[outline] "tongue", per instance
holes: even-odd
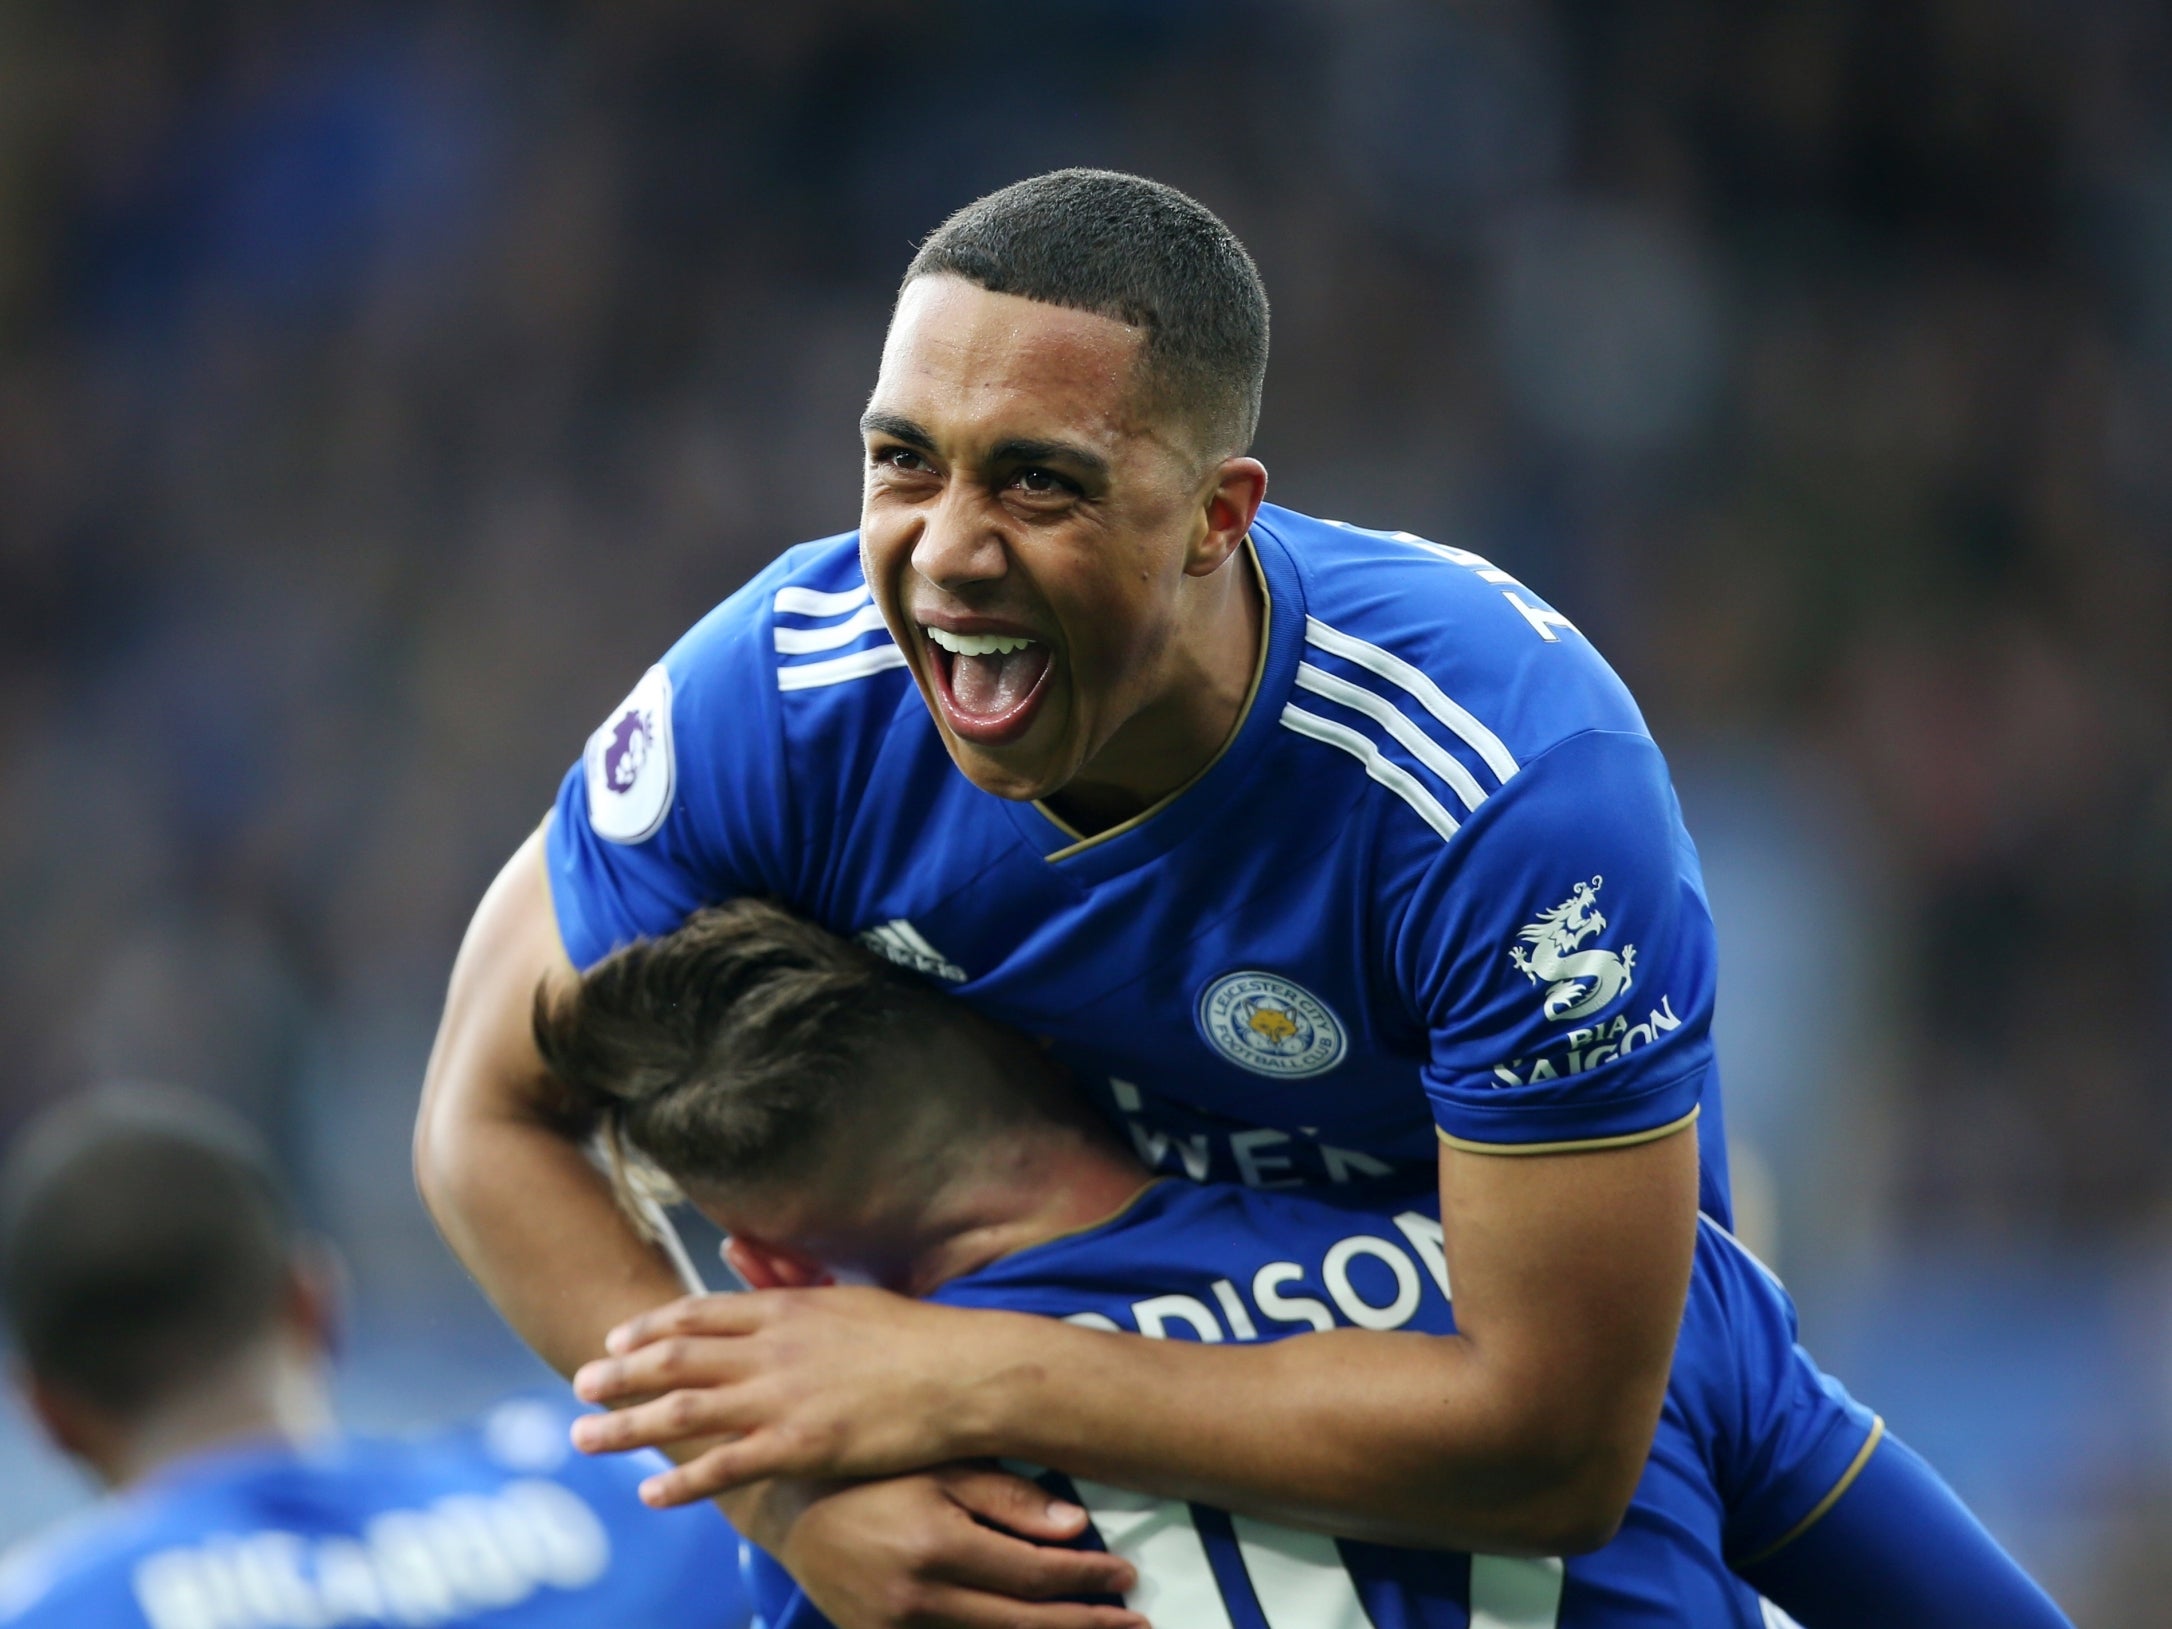
[[[1049,659],[1047,648],[1037,643],[1015,652],[999,655],[956,655],[952,661],[951,694],[962,712],[990,719],[1008,713],[1028,696],[1044,672]]]

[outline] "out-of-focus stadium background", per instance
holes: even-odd
[[[1132,167],[1195,191],[1249,243],[1277,305],[1262,453],[1283,503],[1477,548],[1572,614],[1630,680],[1674,764],[1723,932],[1721,1043],[1746,1221],[1799,1291],[1812,1348],[1933,1458],[2084,1622],[2155,1624],[2172,1575],[2172,516],[2172,14],[2146,0],[1619,0],[1433,5],[1374,0],[472,5],[343,0],[26,1],[0,8],[0,1127],[94,1077],[157,1076],[230,1097],[272,1129],[356,1275],[350,1413],[372,1427],[438,1421],[536,1374],[443,1253],[411,1193],[407,1126],[445,975],[467,913],[597,719],[678,631],[786,544],[855,523],[856,413],[909,247],[948,210],[997,184],[1068,162]],[[0,1420],[0,1539],[84,1496],[14,1414]]]

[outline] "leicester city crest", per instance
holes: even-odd
[[[1257,1074],[1286,1078],[1312,1077],[1337,1067],[1347,1051],[1347,1035],[1340,1021],[1323,1001],[1289,979],[1261,971],[1239,971],[1215,979],[1200,993],[1197,1023],[1207,1042],[1226,1059]]]

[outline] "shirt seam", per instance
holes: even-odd
[[[1874,1415],[1870,1432],[1841,1476],[1812,1509],[1777,1540],[1752,1554],[1730,1562],[1730,1566],[1738,1569],[1763,1563],[1797,1541],[1827,1515],[1859,1477],[1887,1431],[1882,1416]]]
[[[1499,1157],[1529,1156],[1568,1152],[1587,1152],[1629,1147],[1663,1139],[1692,1126],[1700,1118],[1700,1104],[1692,1107],[1687,1113],[1657,1127],[1626,1133],[1532,1143],[1488,1142],[1457,1137],[1436,1125],[1436,1136],[1443,1145],[1459,1151]]]

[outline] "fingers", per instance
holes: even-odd
[[[1041,1545],[974,1524],[951,1538],[942,1557],[928,1566],[929,1579],[1020,1601],[1048,1601],[1081,1596],[1121,1596],[1136,1584],[1136,1572],[1130,1563],[1108,1552]]]
[[[729,1390],[695,1388],[675,1391],[610,1413],[583,1415],[574,1421],[570,1435],[575,1447],[588,1454],[620,1453],[643,1447],[665,1448],[698,1438],[736,1434],[753,1429],[758,1422],[749,1417],[741,1397]]]
[[[1005,1520],[1074,1532],[1083,1527],[1082,1513],[1049,1515],[1049,1496],[1028,1482],[988,1468],[953,1466],[942,1471],[840,1486],[807,1504],[783,1535],[779,1557],[832,1622],[876,1629],[1147,1629],[1141,1616],[1110,1601],[1136,1586],[1135,1569],[1105,1552],[1046,1547],[984,1524],[983,1510]]]
[[[617,1357],[668,1336],[691,1335],[725,1336],[744,1335],[760,1327],[767,1313],[765,1292],[755,1291],[690,1295],[644,1313],[614,1328],[605,1339],[606,1350]]]
[[[1075,1537],[1086,1528],[1086,1512],[1076,1505],[1053,1497],[1038,1484],[1022,1476],[984,1466],[954,1465],[941,1468],[934,1473],[948,1496],[973,1516],[1026,1538],[1046,1543],[1061,1543]]]
[[[779,1463],[766,1432],[718,1446],[666,1471],[660,1471],[641,1484],[641,1502],[653,1510],[670,1510],[724,1494],[774,1476],[789,1475],[791,1468]]]
[[[914,1629],[1150,1629],[1146,1619],[1123,1607],[1065,1602],[1024,1602],[950,1585],[932,1584],[920,1591],[918,1603],[902,1621]]]
[[[574,1374],[574,1391],[586,1402],[608,1404],[694,1386],[716,1386],[744,1378],[752,1365],[742,1343],[728,1339],[678,1335],[660,1336],[622,1355],[595,1360],[584,1365]]]

